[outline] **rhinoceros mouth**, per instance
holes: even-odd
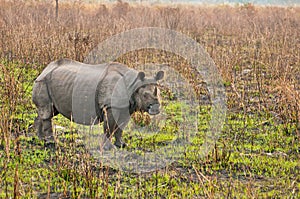
[[[148,113],[151,115],[156,115],[160,113],[160,108],[159,110],[160,104],[155,104],[153,105],[149,105],[148,108]]]

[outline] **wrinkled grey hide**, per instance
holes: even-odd
[[[159,113],[159,106],[157,81],[163,78],[164,72],[160,71],[151,79],[145,78],[145,74],[129,68],[124,65],[117,63],[94,65],[89,65],[66,59],[62,59],[49,64],[34,82],[32,97],[34,103],[37,107],[38,111],[38,116],[35,121],[35,125],[39,137],[43,139],[52,138],[52,126],[51,121],[52,117],[60,113],[69,119],[79,124],[90,125],[96,124],[104,121],[104,131],[109,139],[114,135],[115,137],[115,145],[119,147],[125,146],[121,139],[122,135],[122,130],[127,124],[132,113],[136,111],[144,111],[154,115]]]

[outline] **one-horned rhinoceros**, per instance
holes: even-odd
[[[131,114],[137,111],[148,112],[151,116],[160,113],[159,92],[157,86],[157,81],[162,79],[164,75],[164,71],[160,71],[152,78],[146,78],[144,72],[139,72],[124,65],[117,63],[91,65],[78,62],[67,59],[62,59],[50,63],[38,77],[34,83],[32,97],[34,103],[37,107],[38,111],[38,116],[35,121],[35,125],[39,137],[46,140],[52,137],[52,117],[60,113],[69,119],[79,124],[90,125],[104,122],[104,132],[109,141],[114,134],[115,138],[115,146],[124,148],[125,144],[122,140],[122,130],[128,123]]]

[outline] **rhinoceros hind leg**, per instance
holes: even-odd
[[[52,122],[51,118],[47,119],[42,121],[43,131],[43,135],[45,139],[51,139],[52,141],[53,137]]]
[[[38,117],[36,117],[34,121],[34,127],[36,131],[38,136],[40,137],[40,134],[41,136],[43,131],[42,120]]]
[[[51,118],[44,120],[37,117],[34,122],[34,126],[37,132],[38,137],[41,139],[52,139],[53,137],[52,123]]]
[[[53,105],[51,98],[49,94],[47,85],[45,81],[36,81],[34,85],[33,90],[33,94],[32,99],[38,110],[38,116],[35,120],[35,125],[34,125],[37,131],[37,134],[40,139],[48,140],[52,138],[53,138],[52,126],[51,121],[52,117],[58,113],[54,106]]]
[[[53,138],[52,121],[52,117],[57,114],[57,112],[53,106],[52,104],[48,104],[48,105],[41,107],[38,108],[38,116],[35,120],[35,125],[37,132],[39,138],[41,139],[48,140],[52,140]]]

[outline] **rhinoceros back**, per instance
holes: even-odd
[[[89,65],[69,60],[64,60],[57,64],[57,67],[51,66],[52,70],[46,77],[49,93],[51,97],[53,103],[58,112],[77,123],[87,125],[98,123],[97,107],[96,98],[96,92],[97,86],[102,80],[105,76],[107,72],[107,64],[95,65]]]

